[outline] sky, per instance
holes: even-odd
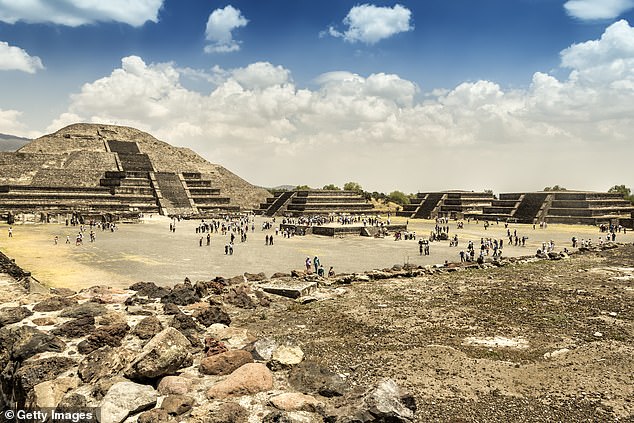
[[[0,0],[0,133],[36,138],[76,122],[126,125],[141,129],[170,144],[191,148],[211,162],[220,164],[256,185],[271,187],[285,184],[319,186],[356,181],[369,191],[408,193],[452,189],[510,192],[533,191],[556,184],[571,189],[604,191],[621,183],[634,189],[634,143],[634,0],[424,0],[363,2],[343,0],[179,0],[32,0],[28,1]]]

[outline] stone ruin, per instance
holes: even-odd
[[[14,153],[0,153],[0,213],[62,213],[70,211],[86,215],[110,213],[117,215],[148,213],[191,215],[219,211],[253,210],[268,196],[268,192],[245,181],[221,166],[210,163],[190,149],[172,146],[134,128],[110,125],[74,124],[30,142]]]
[[[511,221],[530,224],[542,222],[553,223],[597,225],[603,223],[619,223],[631,227],[634,214],[634,206],[620,194],[582,191],[551,191],[520,193],[501,193],[497,199],[491,192],[444,191],[441,192],[420,193],[397,214],[410,218],[422,218],[427,219],[439,217],[466,218],[497,221]]]
[[[340,190],[294,190],[292,191],[279,191],[275,193],[273,197],[267,198],[266,202],[260,204],[259,213],[270,217],[280,215],[302,216],[305,215],[323,215],[332,213],[345,214],[356,214],[373,213],[374,209],[373,205],[367,201],[360,193],[354,191]]]

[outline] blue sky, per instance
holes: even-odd
[[[631,167],[634,104],[634,0],[435,0],[388,2],[265,0],[204,1],[140,0],[136,2],[87,0],[33,1],[26,5],[0,0],[0,132],[31,136],[52,132],[76,120],[122,124],[141,128],[170,143],[189,147],[262,186],[293,183],[317,186],[356,180],[371,190],[492,189],[499,191],[531,190],[557,184],[573,188],[603,190],[615,184],[634,185]],[[603,169],[596,161],[608,151],[617,152]],[[581,171],[601,167],[601,175]],[[420,178],[411,178],[411,170],[419,168]]]

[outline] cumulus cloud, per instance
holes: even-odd
[[[40,134],[36,132],[28,129],[27,125],[21,122],[22,112],[15,110],[4,110],[0,109],[0,133],[16,136],[31,138],[34,138]]]
[[[374,44],[383,39],[388,38],[396,34],[413,30],[413,26],[410,23],[411,15],[411,11],[405,7],[398,4],[393,7],[380,7],[370,4],[356,5],[351,9],[342,22],[348,27],[345,31],[341,32],[334,27],[329,27],[327,33],[332,36],[342,38],[349,43],[362,42],[368,44]]]
[[[472,189],[491,187],[510,190],[537,189],[555,183],[586,189],[604,189],[619,182],[634,185],[634,181],[622,181],[622,169],[629,169],[627,158],[634,154],[630,136],[634,130],[634,30],[623,20],[608,27],[600,39],[576,44],[561,52],[561,69],[570,72],[564,78],[537,71],[525,89],[507,89],[492,81],[483,80],[463,83],[451,89],[438,89],[422,94],[416,84],[393,74],[380,73],[361,75],[345,71],[328,72],[315,78],[315,89],[297,88],[288,69],[264,61],[235,69],[214,69],[198,74],[209,75],[209,89],[204,93],[185,88],[180,81],[198,73],[180,69],[170,63],[146,63],[139,57],[129,56],[109,75],[86,85],[71,97],[70,108],[49,127],[49,131],[79,120],[131,125],[150,132],[168,142],[188,146],[258,184],[274,186],[283,183],[305,183],[316,186],[356,179],[365,186],[384,191],[430,189],[411,180],[412,170],[420,171],[421,181],[434,172],[442,176],[442,185],[431,189],[458,187]],[[595,168],[601,153],[617,150],[599,176],[592,172],[580,186],[578,169]],[[497,181],[494,175],[511,175]]]
[[[583,20],[591,20],[612,19],[633,8],[634,8],[634,0],[569,0],[564,5],[566,12],[572,17]]]
[[[17,70],[33,74],[40,70],[45,69],[40,58],[36,56],[31,56],[24,50],[18,47],[9,45],[8,43],[0,41],[0,70]]]
[[[146,21],[158,22],[158,14],[163,4],[163,0],[137,0],[133,1],[123,0],[58,0],[54,1],[40,0],[19,1],[9,0],[0,0],[0,21],[12,24],[18,21],[30,23],[52,23],[74,27],[99,22],[120,22],[135,26],[142,26]]]
[[[235,29],[246,26],[248,21],[242,14],[240,10],[229,5],[224,8],[214,10],[209,16],[205,32],[206,40],[213,42],[204,47],[206,53],[223,53],[232,52],[240,50],[240,45],[239,41],[234,40],[232,32]]]

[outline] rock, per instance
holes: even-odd
[[[179,314],[181,313],[180,308],[176,305],[172,303],[165,303],[163,306],[163,314],[168,315],[174,315]]]
[[[90,383],[100,379],[114,376],[122,372],[132,361],[137,353],[130,350],[122,348],[114,348],[107,346],[92,352],[85,357],[80,364],[78,370],[78,374],[82,381],[86,383]]]
[[[554,351],[545,353],[543,356],[546,359],[551,359],[566,354],[571,350],[567,348],[563,348]]]
[[[81,394],[75,392],[71,392],[63,396],[62,398],[56,406],[57,410],[62,411],[77,412],[78,410],[87,409],[87,401],[85,396]]]
[[[133,329],[132,333],[141,339],[145,340],[151,338],[163,330],[163,327],[160,321],[156,316],[152,315],[145,318],[140,321]]]
[[[185,331],[198,330],[198,326],[191,316],[189,316],[181,312],[182,313],[175,314],[170,325],[172,327],[180,331]]]
[[[47,312],[58,311],[70,306],[77,304],[76,300],[66,297],[53,296],[33,305],[33,311],[42,312]]]
[[[192,397],[184,395],[170,395],[164,399],[161,405],[161,409],[165,410],[169,415],[177,416],[185,413],[189,411],[193,408],[194,404],[194,400]]]
[[[270,399],[270,402],[274,407],[284,411],[297,411],[318,412],[323,409],[325,403],[318,401],[315,397],[299,393],[284,393],[279,395],[275,396]]]
[[[230,325],[231,319],[224,309],[222,307],[213,305],[202,309],[198,310],[193,313],[193,317],[200,323],[205,326],[208,327],[214,324],[219,323],[226,325]]]
[[[238,275],[231,278],[227,279],[227,284],[230,285],[235,285],[244,284],[246,281],[245,277],[242,275]]]
[[[221,341],[230,349],[242,349],[248,345],[254,343],[257,339],[244,328],[240,328],[228,327],[222,324],[213,324],[208,329],[208,334]]]
[[[62,297],[68,297],[72,296],[76,294],[76,292],[70,289],[66,288],[61,288],[57,287],[59,288],[51,288],[50,291],[51,294],[56,295]]]
[[[227,402],[222,404],[221,404],[219,408],[211,415],[207,421],[207,423],[248,423],[249,412],[245,408],[238,404],[233,402]]]
[[[28,308],[24,307],[6,307],[1,309],[0,310],[0,327],[19,322],[27,317],[28,317],[34,314]]]
[[[76,318],[80,318],[89,316],[94,317],[100,316],[108,312],[108,309],[104,305],[91,302],[85,302],[85,303],[74,305],[67,308],[60,313],[59,317]]]
[[[262,338],[255,342],[253,345],[252,353],[255,359],[263,361],[269,361],[272,356],[274,351],[278,346],[277,342],[273,339],[269,338]]]
[[[38,409],[45,408],[56,408],[66,393],[78,387],[80,382],[79,378],[73,377],[62,377],[56,379],[40,383],[34,386],[29,403],[29,407]]]
[[[108,391],[101,403],[101,423],[121,423],[129,416],[150,408],[154,407],[157,401],[157,393],[151,386],[138,384],[133,382],[120,382],[113,385]]]
[[[138,416],[137,423],[158,423],[167,422],[171,420],[168,414],[165,410],[161,409],[152,409],[142,413]]]
[[[98,325],[107,326],[114,325],[127,324],[128,320],[128,316],[124,313],[116,311],[111,311],[98,317],[97,316],[95,320]]]
[[[244,275],[245,279],[249,282],[255,282],[262,281],[267,279],[265,273],[261,272],[256,274],[245,272]]]
[[[289,376],[289,384],[297,390],[306,393],[316,393],[322,396],[327,397],[342,396],[346,389],[346,384],[342,377],[326,368],[312,361],[304,361],[297,366],[291,369]]]
[[[594,333],[593,336],[599,338],[603,337],[603,334],[602,333],[597,331],[597,332]]]
[[[83,354],[88,354],[97,349],[107,345],[113,347],[117,347],[121,345],[121,341],[130,329],[126,323],[120,323],[111,325],[101,326],[95,329],[87,339],[79,343],[77,347],[78,351]]]
[[[206,337],[204,341],[205,343],[204,348],[205,356],[207,357],[222,353],[228,351],[228,348],[224,344],[224,343],[213,337]]]
[[[249,352],[242,350],[232,350],[223,353],[206,357],[201,360],[199,370],[200,368],[201,373],[209,375],[228,375],[243,365],[249,363],[253,362],[252,356]]]
[[[200,297],[197,295],[195,290],[191,287],[184,286],[179,288],[175,287],[171,292],[161,298],[161,303],[170,303],[182,306],[193,304],[200,301]]]
[[[301,363],[304,357],[303,351],[298,346],[291,346],[281,345],[275,349],[272,355],[271,360],[268,364],[268,366],[271,370],[276,371],[290,368]]]
[[[295,423],[284,413],[280,411],[274,411],[269,413],[263,418],[262,423]]]
[[[270,279],[274,279],[290,277],[291,275],[290,273],[276,272],[275,273],[271,275]]]
[[[123,304],[132,294],[128,291],[117,288],[104,286],[94,286],[89,288],[83,289],[76,296],[80,298],[88,299],[92,302],[103,304]]]
[[[156,379],[156,378],[173,374],[178,370],[184,367],[189,367],[192,363],[192,358],[190,354],[191,344],[186,337],[175,329],[170,327],[165,329],[150,340],[125,371],[126,376],[134,380]]]
[[[283,280],[279,279],[270,281],[266,284],[259,287],[266,293],[282,296],[289,298],[296,299],[302,296],[309,295],[316,290],[318,286],[317,282],[297,280]]]
[[[69,338],[79,338],[85,336],[94,331],[95,327],[95,321],[94,317],[90,316],[87,316],[75,319],[74,319],[64,323],[58,327],[52,330],[51,333],[58,336],[63,336]]]
[[[153,298],[161,298],[169,294],[170,290],[167,288],[157,286],[154,282],[139,282],[134,284],[129,287],[130,290],[136,291],[138,296]]]
[[[12,347],[11,355],[14,360],[21,361],[40,353],[45,352],[61,352],[66,349],[66,345],[62,340],[55,336],[41,331],[35,328],[28,326],[22,326],[14,331],[16,340]]]
[[[45,326],[51,326],[55,325],[57,321],[55,318],[49,317],[42,317],[38,318],[35,318],[31,320],[33,324],[37,325],[38,327]]]
[[[36,385],[43,382],[54,379],[68,369],[76,365],[75,360],[67,357],[56,356],[35,360],[29,360],[18,369],[14,376],[17,390],[25,394],[31,390]]]
[[[271,300],[264,292],[260,290],[256,290],[255,293],[259,305],[265,307],[269,307],[272,301]]]
[[[231,287],[228,293],[224,297],[224,301],[237,307],[247,309],[252,309],[256,307],[256,305],[252,298],[249,295],[249,290],[247,286],[241,285],[242,286]]]
[[[158,391],[160,395],[183,395],[188,394],[190,390],[192,385],[192,380],[184,377],[178,376],[164,376],[161,380],[158,386]]]
[[[223,399],[229,397],[233,397],[253,394],[272,389],[273,385],[273,375],[269,369],[264,365],[259,363],[249,363],[242,366],[229,375],[226,379],[214,385],[206,391],[207,397],[211,399]]]
[[[373,417],[375,421],[406,422],[413,422],[416,407],[415,400],[411,395],[404,393],[392,379],[386,379],[380,383],[378,387],[367,395],[364,400],[366,409]]]

